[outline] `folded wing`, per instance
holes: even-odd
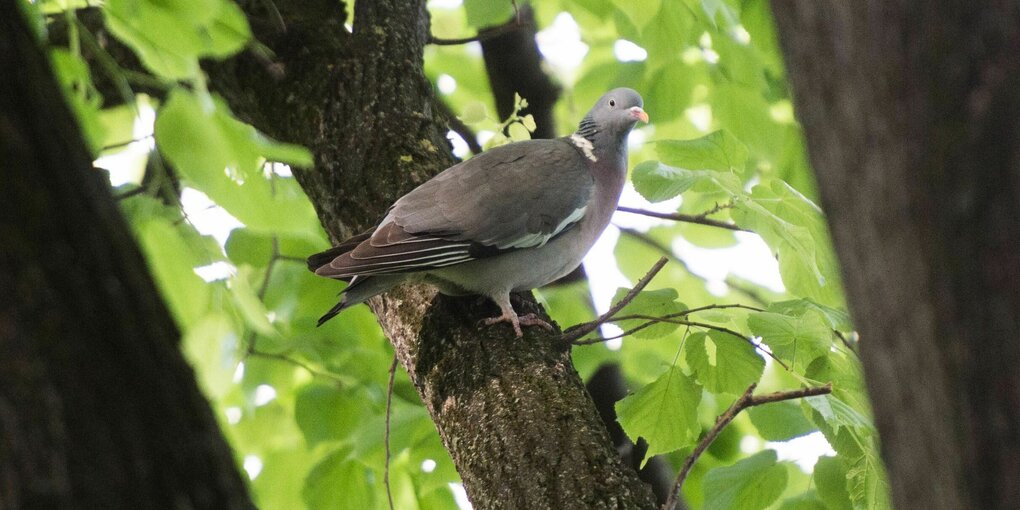
[[[371,236],[345,251],[334,248],[335,258],[315,270],[320,275],[343,279],[358,275],[386,274],[427,270],[449,266],[511,250],[538,247],[577,224],[584,216],[594,188],[594,180],[581,154],[564,140],[536,140],[498,147],[448,169],[398,200]]]

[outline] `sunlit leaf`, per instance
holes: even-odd
[[[851,510],[851,504],[847,490],[847,478],[846,471],[841,460],[835,457],[821,456],[814,466],[813,480],[819,496],[830,510]]]
[[[762,510],[776,500],[786,487],[787,479],[786,467],[776,463],[776,453],[772,450],[766,450],[738,462],[731,466],[716,468],[709,472],[705,479],[705,510]]]
[[[618,420],[632,441],[642,437],[650,444],[645,459],[657,454],[673,451],[692,444],[700,429],[697,419],[697,407],[701,399],[702,389],[692,378],[687,376],[678,367],[672,367],[652,383],[642,388],[635,393],[617,402],[616,407]]]
[[[769,312],[756,312],[748,315],[747,324],[753,334],[761,337],[774,353],[781,358],[806,366],[814,359],[827,353],[832,341],[833,334],[831,329],[818,312],[809,312],[798,318]]]
[[[719,130],[697,139],[689,140],[661,140],[656,145],[656,151],[663,163],[673,166],[693,170],[708,170],[723,171],[742,170],[747,161],[748,156],[747,149],[741,142],[726,130]]]
[[[691,170],[666,165],[656,161],[645,161],[634,167],[632,178],[635,188],[641,195],[651,202],[659,202],[673,198],[688,190],[700,180],[708,178],[707,172]]]
[[[689,336],[686,341],[685,348],[686,358],[699,382],[708,390],[714,393],[742,394],[750,384],[758,382],[763,372],[765,364],[763,359],[745,339],[714,330],[707,333],[696,333]]]
[[[816,427],[806,418],[800,405],[791,401],[781,401],[753,407],[747,410],[749,418],[763,439],[770,441],[786,441],[816,431]]]

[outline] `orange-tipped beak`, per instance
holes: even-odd
[[[649,123],[649,117],[647,113],[640,107],[635,106],[629,109],[632,116],[636,119],[643,121],[645,123]]]

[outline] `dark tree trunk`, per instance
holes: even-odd
[[[1020,508],[1020,57],[1020,5],[1015,2],[969,3],[938,1],[916,5],[876,0],[775,0],[773,4],[800,118],[843,270],[850,307],[861,334],[862,356],[896,505],[900,508]]]
[[[0,508],[152,508],[241,509],[253,507],[242,479],[210,409],[179,349],[179,334],[150,277],[144,261],[110,195],[108,182],[96,171],[35,36],[22,18],[17,0],[0,0],[0,243]]]
[[[475,508],[653,508],[652,492],[622,463],[570,360],[570,350],[553,336],[529,329],[524,339],[515,339],[509,328],[477,328],[477,320],[497,313],[494,305],[480,300],[439,298],[431,288],[409,286],[369,302],[431,415],[455,463]],[[424,0],[368,0],[355,2],[353,34],[345,32],[343,15],[333,2],[276,2],[288,31],[258,33],[260,40],[272,48],[284,76],[274,81],[262,63],[242,58],[213,70],[212,82],[238,112],[274,137],[307,145],[316,154],[316,169],[294,173],[315,205],[326,231],[336,240],[374,225],[395,199],[454,162],[430,84],[423,74],[423,47],[429,37],[429,20]],[[544,313],[529,295],[517,310]]]

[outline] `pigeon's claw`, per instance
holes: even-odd
[[[552,325],[540,318],[535,313],[529,313],[529,314],[517,317],[521,326],[538,326],[550,332],[555,331]]]
[[[497,317],[483,319],[480,323],[486,326],[490,326],[502,322],[509,322],[512,326],[517,337],[519,338],[523,336],[523,332],[521,328],[521,320],[511,308],[509,314],[504,312],[504,313]]]

